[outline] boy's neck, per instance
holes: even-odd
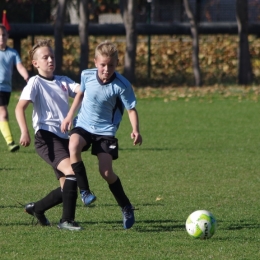
[[[1,51],[5,51],[7,47],[6,45],[0,45],[0,49]]]
[[[38,74],[41,78],[52,81],[54,79],[54,75],[53,75],[50,77],[46,77],[39,74]]]

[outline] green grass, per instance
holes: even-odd
[[[78,197],[76,219],[84,229],[81,233],[57,230],[56,225],[61,215],[61,206],[56,207],[48,211],[46,215],[52,223],[52,227],[39,227],[31,224],[31,217],[23,212],[23,208],[16,202],[25,203],[37,200],[58,186],[52,169],[35,154],[33,145],[14,154],[9,153],[2,137],[0,152],[1,161],[0,218],[0,237],[1,259],[157,259],[249,259],[260,259],[260,249],[259,186],[260,182],[259,167],[260,124],[259,115],[259,103],[246,99],[239,100],[234,98],[196,98],[167,102],[162,99],[139,99],[137,108],[139,113],[141,132],[143,136],[143,146],[133,148],[130,136],[131,127],[126,115],[118,132],[120,148],[119,159],[114,162],[114,169],[120,177],[126,192],[134,205],[139,209],[135,211],[136,223],[131,230],[123,230],[120,211],[108,189],[107,185],[99,176],[96,158],[88,152],[83,153],[91,188],[99,198],[93,207],[85,208]],[[189,214],[198,209],[207,209],[215,215],[219,226],[216,233],[210,240],[197,240],[190,238],[185,229],[185,221]],[[11,103],[9,107],[12,130],[16,140],[19,141],[19,131],[13,112],[17,99],[17,93],[12,95]],[[28,123],[31,116],[28,110]]]

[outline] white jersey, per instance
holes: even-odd
[[[75,82],[69,78],[65,76],[55,76],[51,81],[45,78],[38,75],[31,77],[21,93],[20,100],[30,100],[33,104],[33,111],[32,118],[33,126],[35,133],[40,129],[46,130],[51,132],[62,138],[68,138],[68,134],[66,132],[65,134],[61,132],[60,127],[62,122],[67,115],[69,110],[69,97],[75,97],[76,93],[74,92],[76,88],[79,84]]]

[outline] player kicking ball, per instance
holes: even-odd
[[[117,72],[116,68],[118,64],[118,51],[114,44],[108,41],[100,43],[96,48],[94,61],[96,68],[84,70],[81,75],[81,87],[75,98],[68,114],[61,125],[61,129],[63,133],[70,129],[74,115],[80,107],[75,126],[70,133],[69,147],[71,164],[72,168],[76,175],[85,175],[85,167],[81,157],[81,153],[83,149],[87,149],[92,145],[92,154],[97,156],[100,174],[108,184],[110,190],[114,196],[123,213],[123,225],[125,229],[131,228],[135,222],[134,209],[129,199],[126,195],[120,180],[113,170],[112,165],[112,161],[118,159],[118,141],[115,135],[121,122],[124,109],[127,110],[132,129],[131,136],[134,145],[142,145],[142,137],[139,131],[139,125],[138,114],[136,108],[136,100],[133,89],[129,81]]]

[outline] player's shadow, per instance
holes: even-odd
[[[185,225],[180,221],[169,220],[165,220],[161,219],[163,220],[149,220],[137,221],[135,225],[135,229],[137,232],[144,233],[151,233],[156,232],[154,233],[163,232],[182,231],[185,229]]]
[[[20,205],[21,206],[17,205],[0,205],[0,209],[14,208],[18,208],[22,209],[24,207]]]
[[[234,230],[249,229],[258,229],[260,228],[260,224],[254,223],[237,223],[232,224],[229,226],[223,229],[230,230]]]
[[[142,148],[144,147],[140,148],[140,150],[151,151],[157,151],[155,152],[160,151],[168,151],[177,150],[179,149],[171,148],[157,148],[159,147],[155,148],[151,147],[152,148]],[[136,153],[137,149],[136,147],[133,148],[119,148],[119,150],[124,151],[124,150],[127,151],[132,151],[134,152],[135,151]]]

